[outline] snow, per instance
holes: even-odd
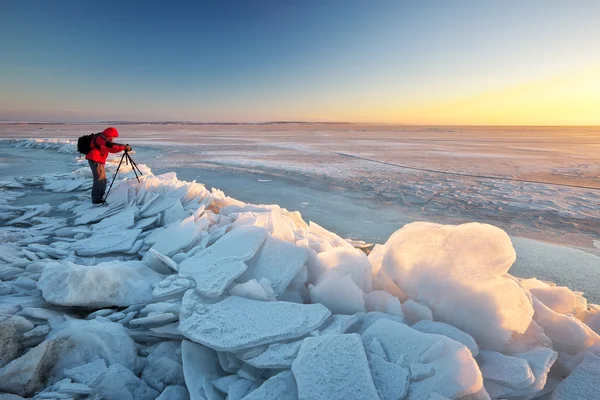
[[[305,339],[300,349],[298,356],[292,366],[292,371],[296,380],[298,389],[298,397],[302,399],[357,399],[357,400],[378,398],[378,394],[372,379],[366,354],[359,335],[355,334],[347,334],[316,337]]]
[[[20,177],[0,183],[0,378],[0,390],[35,398],[80,398],[90,394],[110,399],[176,399],[360,398],[403,399],[572,398],[585,398],[594,386],[600,348],[600,306],[589,303],[582,293],[545,280],[515,278],[511,275],[516,246],[520,264],[566,268],[585,263],[585,278],[593,285],[598,256],[570,249],[556,254],[553,247],[510,238],[499,228],[484,224],[443,225],[415,222],[397,230],[385,244],[368,245],[360,240],[347,240],[311,221],[308,225],[300,214],[275,205],[250,205],[194,182],[184,182],[171,173],[156,176],[146,167],[139,183],[127,169],[115,183],[107,207],[92,207],[89,203],[90,173],[82,159],[72,159],[73,172]],[[25,146],[54,148],[52,142],[36,141]],[[108,174],[117,166],[112,158],[107,163]],[[53,197],[31,204],[51,191]],[[531,246],[536,251],[522,252],[523,246]],[[34,191],[32,196],[14,195]]]
[[[219,302],[212,304],[203,304],[199,298],[190,290],[184,296],[180,319],[180,330],[186,337],[219,351],[234,351],[282,340],[297,338],[319,327],[331,313],[326,308],[319,304],[299,304],[280,301],[276,302],[265,302],[234,296],[230,296]]]

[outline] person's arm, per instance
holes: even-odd
[[[117,153],[126,150],[126,148],[129,146],[117,143],[110,141],[106,141],[106,143],[105,145],[110,153]]]

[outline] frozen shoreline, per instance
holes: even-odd
[[[123,137],[139,146],[151,145],[155,150],[149,158],[141,151],[138,157],[163,171],[192,169],[243,173],[248,171],[284,178],[297,185],[357,193],[371,203],[371,208],[406,216],[411,220],[425,220],[454,224],[470,221],[489,223],[501,227],[512,235],[580,248],[595,252],[594,240],[600,239],[600,211],[596,206],[600,198],[600,128],[505,127],[420,127],[376,125],[333,125],[303,124],[298,126],[290,125],[189,126],[181,125],[125,125]],[[52,135],[74,138],[83,132],[94,131],[95,126],[67,125],[44,127],[7,125],[0,136],[43,135],[45,130],[53,129]],[[464,173],[502,178],[493,180],[460,175]],[[443,173],[424,172],[418,169],[432,169]],[[395,165],[407,165],[418,170],[402,168]],[[550,183],[528,183],[520,180]]]
[[[411,224],[396,232],[384,245],[377,245],[368,257],[342,238],[278,206],[246,204],[198,184],[177,180],[174,174],[154,175],[142,164],[145,175],[140,185],[127,170],[109,198],[110,207],[92,207],[87,200],[91,182],[86,164],[71,158],[72,173],[32,174],[1,182],[2,229],[1,308],[0,331],[12,331],[7,365],[0,369],[0,389],[37,398],[77,393],[76,399],[97,394],[116,399],[127,393],[135,398],[150,399],[173,392],[181,399],[224,398],[226,394],[253,399],[280,398],[282,394],[316,399],[332,395],[419,399],[478,399],[543,396],[553,391],[557,399],[568,399],[577,390],[596,390],[590,370],[600,367],[600,306],[587,303],[580,293],[532,279],[517,279],[506,273],[517,257],[510,240],[502,230],[482,223],[453,226],[422,223]],[[516,239],[513,245],[526,249],[528,272],[548,272],[548,260],[583,268],[563,270],[564,279],[586,270],[585,280],[589,286],[598,275],[596,256],[571,249]],[[74,198],[66,204],[19,206],[19,196],[29,190],[49,192]],[[68,141],[21,142],[19,147],[49,147],[56,151],[74,151]],[[48,368],[50,358],[60,361]],[[319,365],[333,366],[325,373]]]

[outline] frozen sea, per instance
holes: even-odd
[[[412,220],[455,224],[474,221],[501,226],[512,238],[519,257],[510,272],[521,277],[538,277],[582,291],[591,301],[600,301],[600,139],[600,128],[528,127],[493,128],[477,127],[421,127],[351,124],[182,125],[129,124],[120,126],[120,141],[135,146],[135,160],[151,167],[154,173],[175,171],[179,179],[200,182],[220,189],[233,198],[256,204],[278,204],[290,210],[298,210],[306,220],[311,220],[342,236],[372,243],[384,243],[391,233]],[[2,176],[39,174],[46,171],[69,172],[71,155],[37,149],[17,150],[3,143],[0,147],[0,172]],[[65,138],[74,140],[82,134],[102,130],[102,125],[1,124],[1,138]],[[60,195],[40,193],[41,199],[29,196],[20,200],[29,204],[64,201]]]
[[[104,207],[90,204],[91,171],[74,146],[77,136],[102,129],[94,125],[2,124],[0,146],[0,380],[0,391],[29,398],[184,399],[434,399],[597,399],[600,362],[600,261],[598,243],[597,131],[592,129],[524,128],[458,128],[325,124],[207,125],[119,125],[123,143],[130,143],[144,176],[137,181],[129,165],[124,166]],[[117,154],[106,160],[109,180],[120,159]]]

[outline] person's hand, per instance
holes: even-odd
[[[131,145],[130,147],[127,143],[125,146],[125,152],[131,152],[132,150]]]

